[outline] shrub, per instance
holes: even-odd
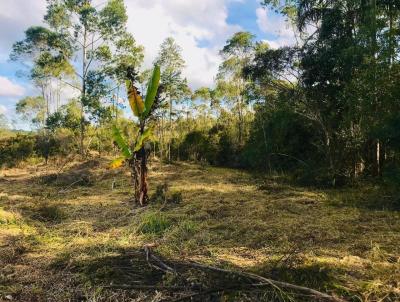
[[[9,167],[14,166],[22,161],[25,161],[31,158],[36,157],[44,158],[47,161],[52,156],[63,155],[67,155],[77,151],[78,149],[73,134],[67,130],[63,129],[59,129],[54,133],[40,133],[36,135],[20,134],[13,137],[7,137],[0,140],[0,166],[5,165]]]
[[[192,131],[187,134],[180,146],[180,153],[183,160],[191,160],[201,162],[206,162],[213,165],[230,166],[237,166],[238,160],[238,152],[229,129],[221,125],[216,125],[207,132],[201,131]]]
[[[163,185],[159,185],[156,187],[156,191],[154,193],[150,198],[151,203],[165,203],[167,200],[167,195],[168,188],[167,184],[161,184]]]
[[[0,165],[13,166],[20,162],[34,155],[35,138],[34,136],[18,134],[16,137],[11,137],[0,141]]]

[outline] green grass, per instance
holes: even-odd
[[[0,207],[0,225],[15,225],[19,222],[20,218],[20,214],[7,211]]]
[[[138,232],[141,234],[147,234],[159,236],[164,234],[172,225],[172,221],[165,215],[161,213],[157,212],[149,212],[141,216],[141,220],[138,227]]]
[[[357,187],[332,190],[319,190],[290,185],[275,178],[256,177],[243,171],[208,167],[182,163],[174,165],[152,165],[149,172],[151,196],[167,182],[169,188],[166,197],[144,209],[135,207],[129,200],[129,171],[110,171],[106,169],[109,160],[105,159],[94,165],[70,164],[64,173],[68,176],[83,172],[91,175],[93,186],[72,186],[49,183],[42,183],[41,179],[58,171],[58,166],[31,166],[27,168],[1,171],[0,187],[0,300],[11,294],[15,301],[65,301],[83,298],[95,301],[111,300],[129,301],[127,293],[102,288],[111,282],[125,282],[124,278],[132,278],[145,284],[182,282],[171,278],[167,280],[151,271],[141,251],[143,246],[149,245],[164,257],[177,260],[193,260],[217,266],[253,272],[284,281],[291,282],[343,296],[352,301],[396,301],[400,299],[400,213],[396,208],[396,191],[376,185],[364,184]],[[155,298],[156,293],[134,292],[135,300]],[[120,269],[133,266],[136,270],[127,274]],[[175,196],[180,202],[162,202]],[[118,187],[114,190],[110,189],[115,177]],[[193,274],[192,280],[208,278]]]

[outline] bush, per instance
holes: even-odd
[[[216,125],[207,132],[201,131],[193,131],[188,133],[180,146],[180,151],[182,159],[200,162],[206,162],[213,165],[228,166],[233,167],[238,165],[238,151],[232,137],[227,128],[221,125]]]
[[[50,156],[52,156],[58,154],[60,149],[60,143],[55,136],[51,135],[41,134],[36,137],[35,146],[35,152],[38,156],[43,157],[46,161],[47,162]]]
[[[66,130],[60,129],[53,133],[40,133],[36,135],[19,134],[14,137],[8,137],[0,140],[0,166],[4,165],[10,167],[14,166],[21,162],[35,157],[39,157],[43,158],[47,161],[52,156],[64,156],[72,153],[78,150],[73,134]]]
[[[192,131],[187,134],[179,148],[182,158],[186,160],[199,161],[206,159],[207,149],[209,145],[208,143],[208,139],[205,133],[201,131]]]
[[[17,134],[17,136],[5,139],[0,142],[0,165],[13,166],[22,161],[30,157],[34,156],[35,138],[34,136]]]
[[[270,171],[288,171],[308,169],[309,164],[316,163],[314,166],[320,166],[323,162],[323,157],[320,151],[317,147],[319,141],[317,132],[310,122],[303,117],[291,111],[284,108],[272,111],[262,106],[257,109],[256,115],[251,128],[250,137],[241,155],[241,161],[244,167],[255,169],[264,169]]]
[[[156,191],[154,193],[150,198],[150,202],[153,203],[165,203],[167,200],[168,185],[165,183],[166,184],[159,185],[156,187]]]

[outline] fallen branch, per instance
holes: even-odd
[[[78,183],[83,181],[82,177],[81,179],[78,180],[70,184],[70,185],[63,189],[58,192],[58,194],[68,193],[66,192],[68,192],[68,188],[69,189]]]
[[[145,246],[144,249],[146,255],[146,259],[149,265],[158,269],[165,272],[170,272],[174,274],[177,274],[176,270],[175,270],[166,264],[157,257],[151,253],[151,250],[149,246]],[[150,261],[150,259],[151,259],[157,263],[157,265],[152,264]]]
[[[232,287],[216,288],[198,292],[186,295],[173,300],[172,301],[168,299],[162,300],[159,302],[175,302],[188,301],[192,301],[193,298],[208,295],[215,294],[223,292],[236,292],[238,291],[255,293],[253,292],[260,292],[264,293],[269,291],[267,291],[262,289],[255,289],[255,287],[264,287],[268,285],[266,284],[252,284],[254,285],[249,284],[249,285],[241,287],[233,286]]]
[[[259,282],[259,284],[249,284],[250,287],[270,286],[274,288],[278,291],[280,291],[283,289],[288,289],[300,292],[306,294],[315,298],[316,299],[331,302],[345,302],[345,300],[338,298],[307,287],[301,286],[296,285],[263,277],[259,275],[251,273],[241,272],[224,269],[219,268],[194,262],[189,263],[184,265],[196,268],[210,270],[226,274],[234,274],[245,278],[254,281]],[[152,254],[149,245],[144,248],[146,254],[146,258],[149,264],[150,265],[159,269],[165,272],[172,272],[176,274],[177,272],[158,258]],[[193,294],[190,296],[196,295],[203,295],[210,291],[215,292],[223,291],[224,287],[220,289],[211,289],[208,291]],[[150,260],[156,261],[157,265],[152,264]],[[233,290],[228,287],[224,290]],[[183,301],[179,299],[175,301]],[[184,298],[186,299],[191,296]]]
[[[173,291],[186,290],[188,289],[184,287],[174,286],[160,286],[142,285],[111,285],[107,286],[102,287],[106,289],[111,289],[134,290],[168,290]]]
[[[305,287],[296,285],[267,278],[251,273],[241,272],[228,270],[201,264],[196,262],[190,262],[190,266],[202,269],[206,269],[228,274],[234,274],[254,280],[261,282],[265,284],[268,284],[276,288],[283,288],[290,289],[305,293],[318,299],[323,299],[330,302],[345,302],[345,300],[337,298],[310,288]]]

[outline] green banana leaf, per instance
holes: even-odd
[[[157,93],[159,85],[161,74],[160,68],[157,64],[154,68],[151,81],[149,82],[146,96],[145,101],[145,109],[142,116],[146,117],[150,112],[155,100]]]
[[[123,137],[119,129],[115,126],[113,126],[113,137],[115,141],[121,150],[122,153],[125,158],[130,158],[132,155],[132,153],[127,143]]]
[[[144,131],[144,132],[138,139],[135,146],[134,152],[136,152],[140,150],[143,146],[145,142],[151,140],[153,135],[153,129],[151,128],[149,128]]]

